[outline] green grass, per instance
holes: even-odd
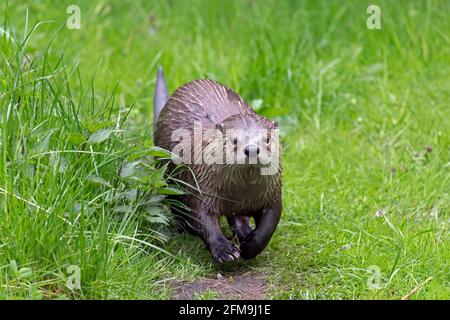
[[[1,29],[11,30],[14,40],[0,33],[0,144],[0,298],[168,298],[171,279],[190,280],[240,268],[266,274],[269,284],[268,298],[295,299],[399,299],[423,284],[410,299],[441,299],[450,297],[450,36],[449,1],[377,1],[382,13],[382,30],[366,29],[367,3],[356,1],[77,1],[81,9],[81,30],[70,30],[65,27],[66,9],[71,1],[17,1],[0,4]],[[151,148],[151,107],[156,65],[162,64],[171,90],[192,79],[210,77],[235,88],[248,102],[263,100],[257,112],[279,120],[283,135],[283,218],[269,247],[256,260],[223,267],[215,266],[199,239],[173,233],[166,225],[167,201],[158,195],[167,192],[161,169],[154,168],[156,151]],[[81,268],[81,290],[66,287],[70,264]],[[372,267],[380,272],[379,289],[369,288]],[[36,23],[50,20],[39,25],[27,39]],[[213,297],[209,292],[199,298]]]

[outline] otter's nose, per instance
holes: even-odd
[[[256,157],[259,153],[260,151],[258,146],[254,144],[250,144],[246,146],[245,145],[244,152],[247,158],[248,157]]]

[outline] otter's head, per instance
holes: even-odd
[[[223,136],[225,163],[230,165],[259,166],[265,166],[270,164],[273,149],[278,148],[278,137],[275,133],[275,130],[278,129],[278,123],[267,119],[261,116],[253,114],[237,114],[227,118],[220,123],[216,124],[216,129],[220,130]]]

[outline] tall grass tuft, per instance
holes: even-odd
[[[156,166],[155,156],[167,156],[166,152],[152,147],[148,130],[131,130],[127,117],[132,107],[124,102],[123,96],[116,99],[115,90],[102,94],[96,93],[93,83],[83,83],[78,68],[66,64],[64,57],[50,57],[52,43],[42,50],[30,54],[27,50],[27,42],[39,28],[39,24],[31,28],[26,27],[23,38],[19,38],[5,21],[0,38],[1,53],[0,62],[0,283],[0,298],[123,298],[142,292],[142,296],[154,296],[160,289],[152,283],[159,276],[167,254],[160,246],[167,239],[161,229],[169,223],[165,194],[173,192],[164,179],[165,166]],[[77,96],[71,88],[72,84],[77,86]]]

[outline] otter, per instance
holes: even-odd
[[[191,189],[188,193],[181,196],[180,201],[190,209],[185,220],[189,230],[200,237],[206,245],[215,261],[219,263],[228,262],[242,258],[247,260],[255,257],[265,249],[277,227],[282,211],[281,177],[282,171],[279,153],[278,123],[255,113],[247,104],[240,95],[229,88],[212,80],[195,80],[180,87],[169,97],[168,91],[162,68],[158,68],[154,99],[154,144],[174,153],[170,166],[177,168],[176,164],[182,164],[186,170],[177,171],[176,178]],[[222,215],[226,217],[236,241],[230,241],[223,233],[219,220]],[[251,227],[250,218],[254,219],[255,228]]]

